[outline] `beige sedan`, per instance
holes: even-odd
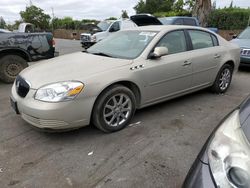
[[[238,68],[240,57],[240,48],[208,30],[199,27],[183,26],[147,26],[129,30],[121,31],[94,45],[85,52],[79,52],[58,57],[30,67],[21,72],[17,78],[12,88],[11,105],[24,120],[36,127],[47,130],[52,129],[72,129],[88,125],[92,122],[97,127],[106,132],[118,131],[127,126],[134,114],[135,110],[209,87],[216,93],[224,93],[229,88],[234,70]]]

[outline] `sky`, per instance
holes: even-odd
[[[58,1],[50,0],[32,0],[33,4],[41,8],[48,14],[52,15],[52,6],[53,8],[55,17],[64,18],[62,17],[69,16],[77,20],[86,19],[95,19],[100,20],[105,19],[112,16],[119,18],[121,14],[121,10],[127,10],[128,14],[131,15],[136,14],[133,8],[139,0],[56,0]],[[2,16],[7,23],[12,23],[16,20],[20,19],[19,12],[23,10],[30,4],[30,0],[1,0],[0,7],[0,16]],[[246,8],[250,7],[250,0],[233,0],[234,5],[241,7]],[[216,6],[222,8],[231,4],[231,0],[216,0]]]

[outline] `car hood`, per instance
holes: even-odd
[[[232,42],[239,45],[241,48],[250,48],[250,39],[234,39],[230,42]]]
[[[75,80],[82,81],[85,79],[101,72],[107,71],[131,64],[132,62],[131,60],[127,60],[107,57],[85,53],[83,52],[79,52],[71,54],[61,56],[52,59],[40,62],[27,68],[19,74],[21,75],[26,81],[30,83],[32,89],[37,89],[45,85],[52,83],[63,81]]]

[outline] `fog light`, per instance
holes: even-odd
[[[232,183],[238,188],[249,188],[250,186],[250,182],[249,184],[250,177],[248,172],[240,168],[236,167],[233,167],[229,169],[228,173],[228,177],[231,182]]]

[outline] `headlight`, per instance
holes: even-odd
[[[74,99],[82,90],[84,86],[81,82],[67,81],[69,82],[61,82],[52,84],[42,87],[36,91],[35,98],[37,100],[48,102],[53,102],[66,101]]]
[[[90,37],[91,41],[92,42],[96,42],[97,37],[94,35],[93,35]]]
[[[209,164],[215,181],[218,187],[222,188],[226,187],[249,188],[250,186],[250,146],[248,141],[241,127],[239,117],[239,110],[236,110],[225,120],[216,132],[209,146],[208,151]]]

